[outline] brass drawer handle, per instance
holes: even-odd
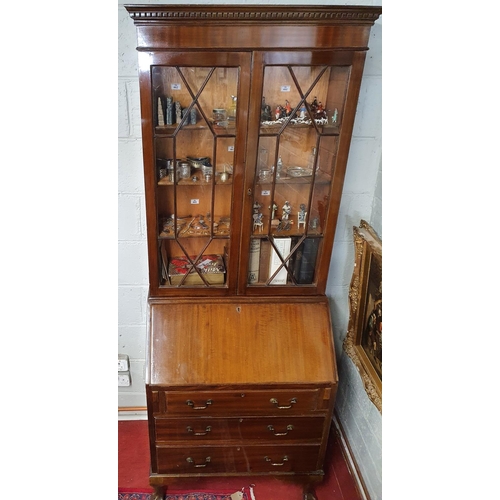
[[[272,462],[271,457],[270,459],[267,455],[265,458],[266,461],[272,463],[269,465],[276,466],[282,466],[286,464],[284,463],[288,461],[288,457],[285,455],[283,458],[281,463]]]
[[[289,432],[293,430],[293,424],[292,426],[291,424],[286,426],[287,431],[285,432],[275,432],[274,428],[272,425],[268,425],[268,430],[272,432],[275,436],[284,436],[288,434]]]
[[[205,406],[195,406],[193,401],[189,400],[185,401],[187,405],[192,407],[195,410],[201,410],[205,409],[210,405],[211,405],[213,401],[210,399],[206,401]]]
[[[211,426],[207,426],[205,430],[205,432],[194,432],[193,428],[189,426],[186,429],[188,433],[192,433],[192,435],[197,436],[204,436],[208,434],[211,430]]]
[[[290,405],[286,406],[279,406],[278,400],[275,398],[271,398],[270,401],[272,404],[276,405],[278,409],[291,409],[293,404],[297,403],[297,398],[294,398],[290,399]]]
[[[209,462],[210,464],[211,459],[209,455],[207,458],[206,456],[205,463],[203,464],[194,464],[194,461],[191,457],[189,457],[185,460],[192,465],[193,463],[195,468],[201,468],[206,467]]]

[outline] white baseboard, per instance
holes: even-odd
[[[147,420],[147,411],[145,408],[144,410],[138,409],[133,409],[129,410],[125,408],[118,408],[118,421],[125,420]]]

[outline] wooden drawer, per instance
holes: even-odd
[[[196,447],[194,444],[192,447],[188,446],[178,447],[156,446],[157,462],[157,473],[164,474],[198,474],[224,472],[236,472],[235,465],[235,455],[241,452],[235,447]]]
[[[217,390],[209,391],[167,391],[160,394],[160,413],[165,413],[169,415],[198,415],[223,416],[236,415],[241,416],[259,414],[287,415],[308,413],[312,411],[328,409],[319,398],[323,390],[319,388],[311,389],[281,389],[261,391],[221,391]],[[162,405],[161,396],[165,399]]]
[[[243,440],[256,441],[268,441],[280,442],[292,440],[313,441],[321,441],[325,420],[323,416],[305,417],[268,417],[232,418],[217,418],[203,417],[173,418],[155,417],[155,436],[156,442],[170,443],[174,441],[184,441],[196,443],[201,443],[209,441],[239,441]]]
[[[287,473],[304,473],[317,471],[320,445],[289,445],[235,446],[171,447],[162,445],[156,447],[158,469],[156,472],[160,474],[207,474],[224,472],[229,473],[266,473],[270,472]]]
[[[245,447],[245,454],[249,464],[249,468],[248,472],[293,472],[295,473],[316,471],[318,467],[318,457],[321,445],[273,445]]]

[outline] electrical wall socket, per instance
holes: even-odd
[[[118,371],[121,372],[128,371],[129,369],[129,359],[127,355],[123,354],[118,354]]]
[[[128,371],[124,372],[118,372],[118,386],[120,387],[130,386],[131,384],[131,380],[130,373],[131,372]]]

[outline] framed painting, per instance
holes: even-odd
[[[355,257],[354,268],[349,293],[350,316],[348,330],[343,346],[345,351],[355,364],[362,378],[367,395],[380,412],[382,412],[382,242],[373,229],[366,221],[361,220],[359,228],[354,226],[353,231]]]

